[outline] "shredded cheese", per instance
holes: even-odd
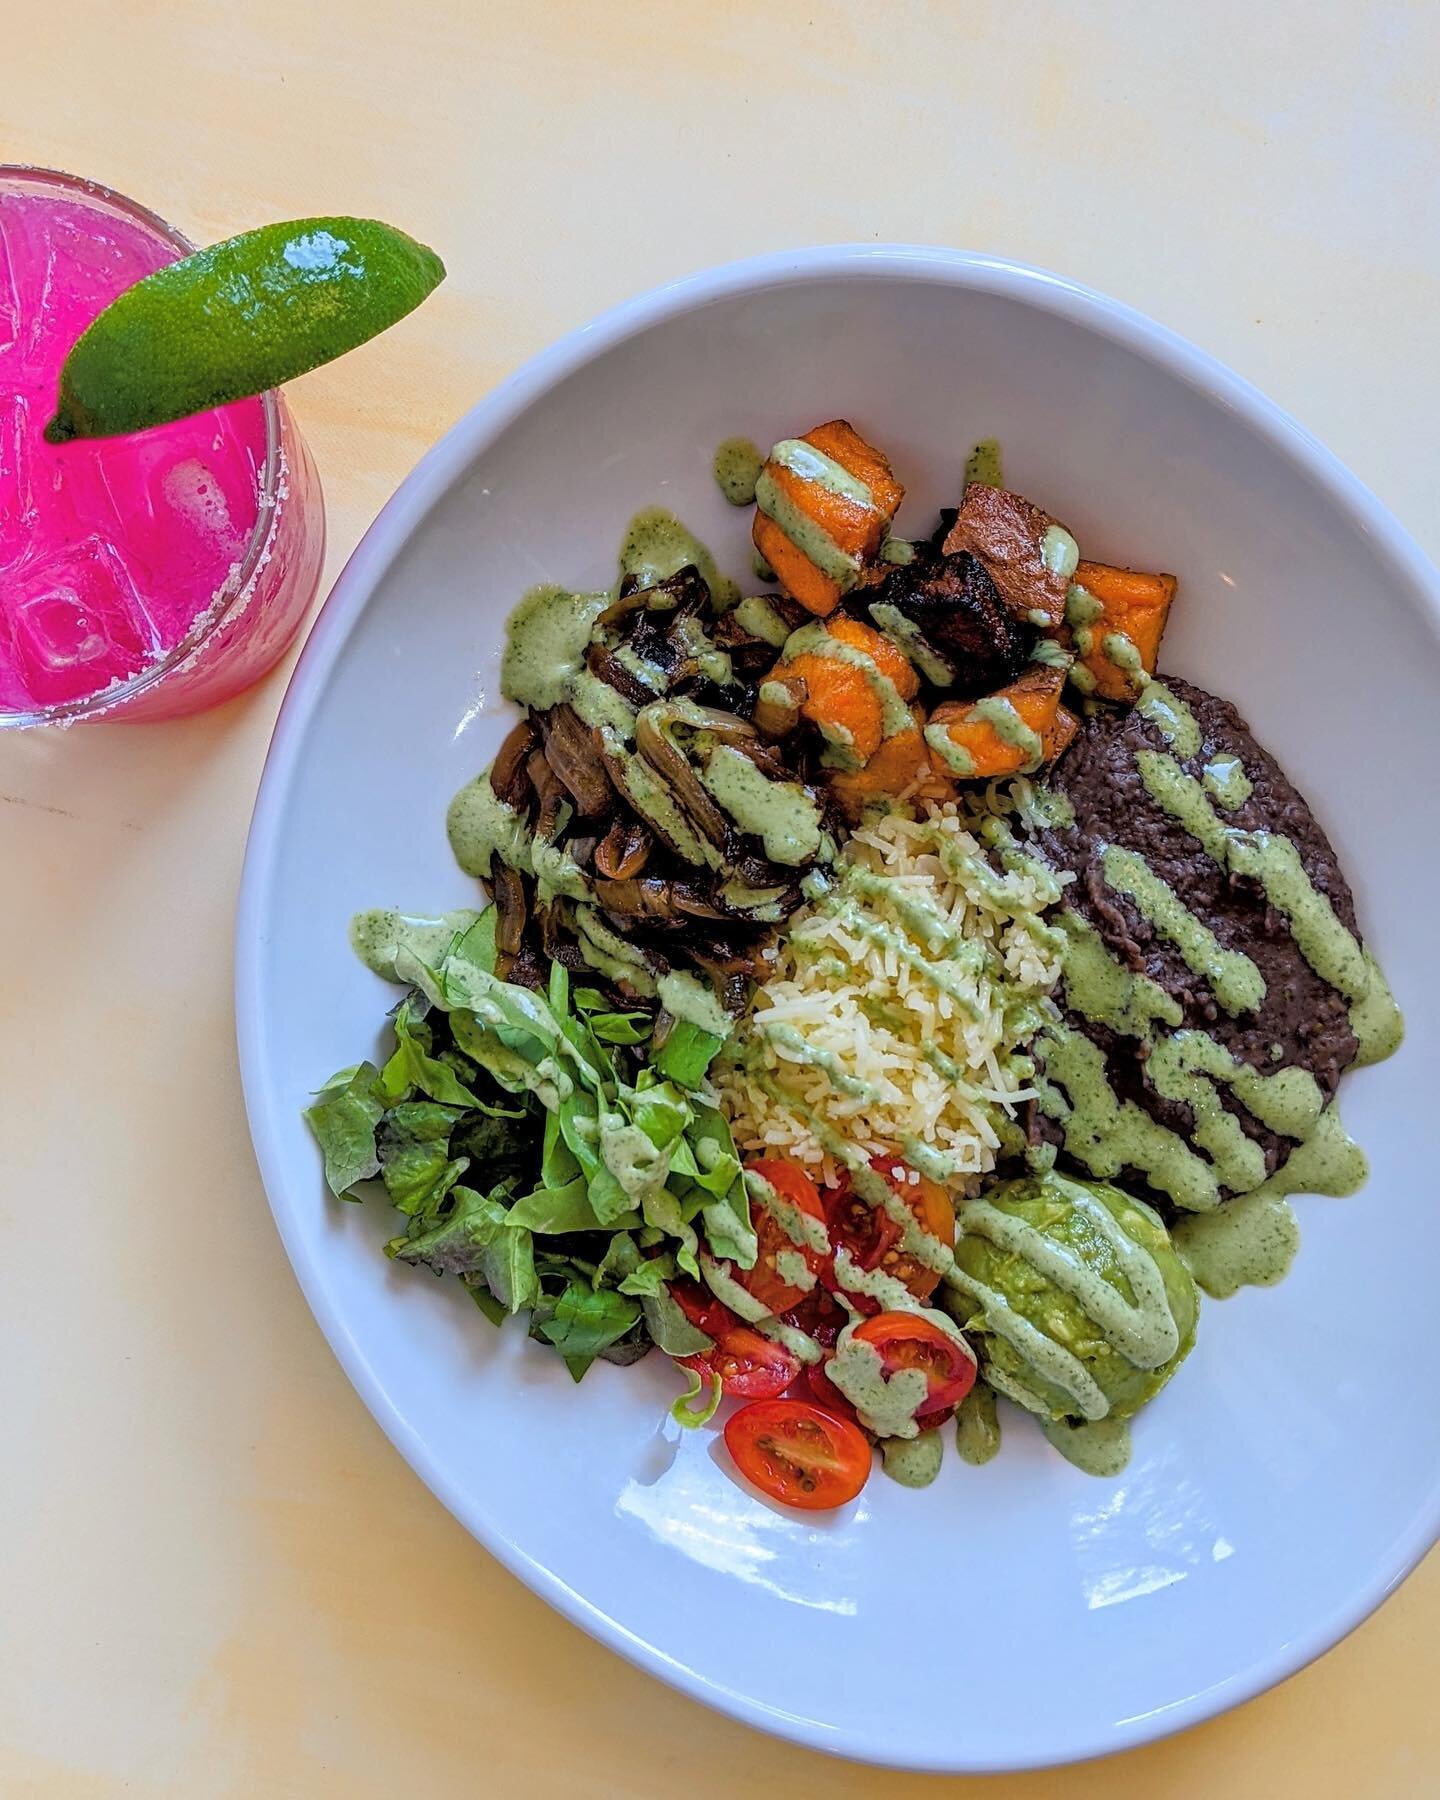
[[[792,921],[776,975],[759,988],[731,1059],[715,1070],[716,1083],[736,1141],[745,1154],[786,1155],[832,1185],[839,1175],[835,1138],[868,1157],[922,1145],[956,1181],[992,1170],[1009,1122],[1032,1093],[1033,1065],[1023,1056],[1059,974],[1061,941],[1043,919],[1059,899],[1061,878],[1021,855],[993,864],[979,835],[982,817],[951,802],[869,819],[847,842],[835,887]],[[992,798],[994,812],[1014,811],[1022,795]]]

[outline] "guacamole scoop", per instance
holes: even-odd
[[[1125,1420],[1162,1388],[1193,1346],[1199,1304],[1196,1286],[1176,1254],[1161,1219],[1149,1206],[1104,1183],[1080,1182],[1051,1171],[1002,1184],[960,1210],[955,1269],[949,1277],[947,1304],[976,1346],[983,1376],[994,1388],[1043,1417],[1055,1420]]]

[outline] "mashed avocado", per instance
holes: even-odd
[[[1161,1389],[1194,1344],[1198,1293],[1154,1210],[1109,1185],[1072,1180],[1053,1171],[1004,1184],[961,1208],[955,1270],[949,1278],[947,1304],[978,1350],[983,1375],[995,1389],[1049,1419],[1124,1420]]]

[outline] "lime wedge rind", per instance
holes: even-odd
[[[56,414],[45,430],[50,442],[120,435],[160,425],[264,392],[341,356],[394,324],[421,303],[445,276],[444,264],[430,248],[381,221],[335,216],[270,224],[195,253],[152,274],[117,296],[76,341],[61,370]]]

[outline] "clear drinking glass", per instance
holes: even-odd
[[[231,697],[264,675],[293,640],[318,585],[324,550],[324,506],[315,467],[279,391],[129,436],[51,446],[43,438],[64,356],[81,331],[116,293],[194,247],[155,214],[104,187],[59,172],[0,164],[0,727],[106,719],[161,719],[198,711]]]

